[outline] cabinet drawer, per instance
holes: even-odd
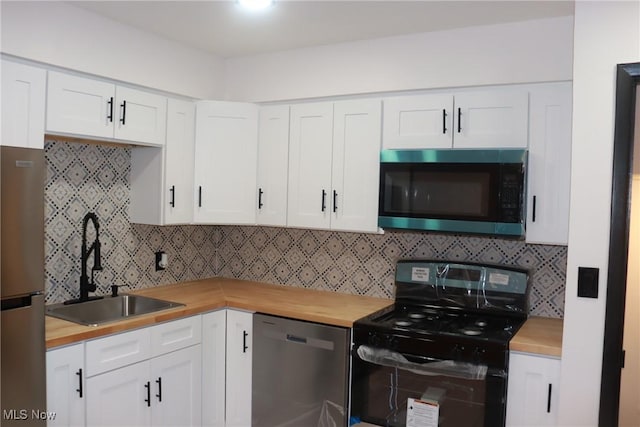
[[[86,342],[86,368],[88,377],[147,359],[151,357],[151,335],[150,328],[142,329],[115,335]]]
[[[151,351],[153,357],[160,355],[193,345],[201,342],[201,316],[194,316],[169,322],[155,326],[151,328]]]

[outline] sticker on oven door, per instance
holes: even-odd
[[[438,427],[439,409],[439,404],[436,402],[423,401],[418,399],[408,398],[407,407],[407,412],[406,427]]]
[[[495,285],[509,286],[509,275],[505,274],[497,273],[490,273],[489,276],[489,283]]]
[[[429,282],[429,268],[421,267],[413,267],[411,270],[411,279],[412,281],[421,282],[425,282],[425,283]]]

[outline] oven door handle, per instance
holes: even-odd
[[[358,356],[361,360],[378,365],[402,369],[421,375],[445,376],[470,380],[483,380],[486,378],[488,369],[487,365],[463,362],[425,358],[426,363],[418,363],[410,361],[403,355],[393,351],[361,345],[356,350]],[[495,370],[492,370],[492,375],[496,375]]]

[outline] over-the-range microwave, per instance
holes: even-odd
[[[525,234],[525,202],[527,151],[520,149],[434,149],[430,150],[385,150],[381,151],[379,210],[379,227],[392,228],[478,234],[523,238]]]

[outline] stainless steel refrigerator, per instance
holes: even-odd
[[[46,410],[46,392],[44,300],[44,186],[45,169],[43,150],[0,146],[0,253],[1,345],[0,350],[1,382],[0,406],[2,411],[0,426],[44,426],[46,422],[39,419]]]

